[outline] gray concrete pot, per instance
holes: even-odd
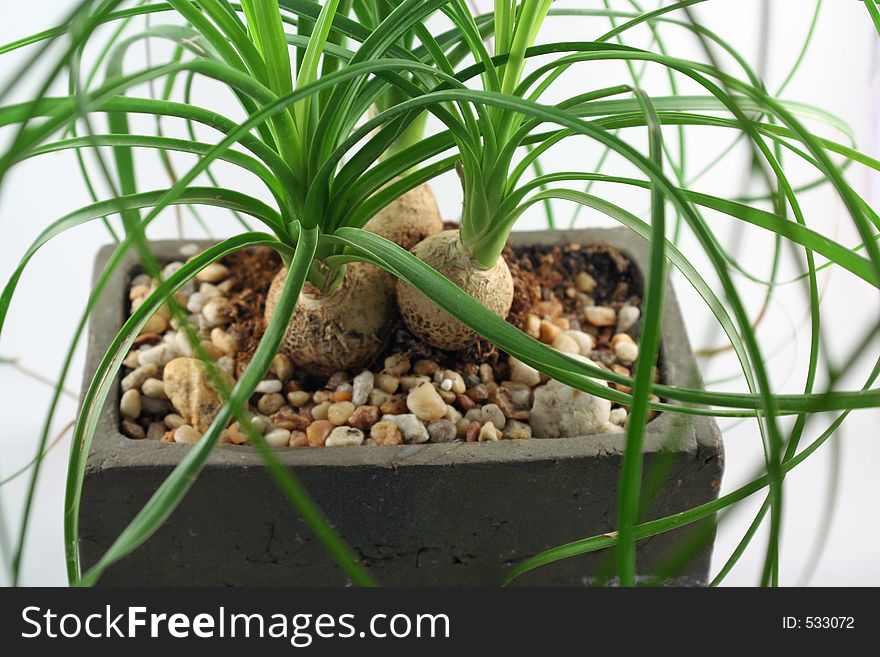
[[[279,449],[278,457],[297,477],[381,584],[401,586],[495,586],[516,563],[547,548],[614,530],[618,484],[625,433],[589,437],[463,444],[435,444],[329,449]],[[101,585],[241,585],[342,586],[347,579],[275,487],[257,453],[248,446],[219,445],[192,489],[164,526],[141,547],[106,572]],[[130,440],[119,433],[118,387],[108,397],[88,460],[80,518],[82,559],[86,568],[96,562],[183,456],[188,445]],[[648,424],[645,443],[646,487],[653,488],[645,517],[661,517],[716,498],[724,465],[721,436],[713,419],[665,413]],[[114,277],[92,318],[84,386],[89,382],[107,346],[124,321],[127,282],[138,261],[133,253]],[[660,365],[666,383],[692,387],[702,385],[671,285],[666,293]],[[516,243],[585,242],[600,239],[620,248],[643,270],[648,260],[647,242],[625,229],[512,234]],[[607,564],[609,555],[591,554],[557,562],[518,579],[516,584],[581,586],[590,583]],[[638,543],[638,572],[653,575],[693,535],[687,527]],[[672,583],[700,585],[707,581],[715,519],[706,520],[702,528],[710,533],[697,555],[678,571]],[[180,242],[158,242],[152,246],[159,257],[177,258]],[[98,253],[98,271],[112,252],[110,246]],[[649,479],[660,467],[665,474],[651,486]]]

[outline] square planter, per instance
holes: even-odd
[[[516,563],[548,548],[615,529],[617,490],[625,433],[561,439],[320,449],[279,448],[278,457],[297,476],[326,515],[381,584],[396,586],[496,586]],[[347,578],[274,485],[255,449],[248,446],[218,445],[186,498],[163,526],[145,544],[104,573],[101,585],[239,585],[342,586]],[[113,387],[89,454],[80,517],[81,546],[84,569],[95,563],[190,448],[185,445],[132,440],[119,433],[119,388]],[[648,424],[645,440],[645,518],[664,517],[716,498],[724,466],[721,434],[713,419],[664,412]],[[125,319],[127,282],[139,265],[133,252],[114,278],[92,318],[84,385],[88,384],[103,353]],[[667,287],[659,368],[665,383],[693,387],[702,385],[673,290]],[[647,242],[625,228],[566,232],[513,233],[511,241],[521,244],[583,243],[600,240],[618,248],[634,262],[638,279],[648,260]],[[515,584],[584,586],[603,570],[608,556],[598,553],[560,561],[520,577]],[[675,557],[676,549],[693,534],[688,527],[638,542],[638,573],[649,576]],[[670,583],[700,585],[707,581],[712,545],[711,538],[675,573]],[[157,242],[152,245],[158,257],[177,258],[181,242]],[[113,247],[104,247],[96,258],[99,271]],[[714,519],[708,518],[702,528],[714,532]]]

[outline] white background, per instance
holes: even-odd
[[[880,585],[880,524],[878,520],[878,409],[854,412],[831,442],[787,478],[781,573],[782,584]],[[79,228],[49,244],[36,256],[20,282],[0,344],[0,355],[18,357],[23,366],[48,377],[56,377],[71,332],[87,297],[94,253],[108,239],[100,224]],[[799,73],[781,97],[818,105],[847,121],[861,149],[877,158],[877,39],[863,5],[855,0],[826,0],[815,39]],[[0,280],[6,281],[30,242],[46,224],[89,201],[70,153],[51,155],[16,167],[0,194]],[[65,583],[62,543],[62,504],[68,444],[64,439],[45,461],[27,547],[23,584],[59,585]],[[803,327],[806,309],[802,287],[790,284],[779,289],[758,334],[776,389],[794,394],[802,390],[809,335]],[[0,369],[0,480],[31,460],[49,397],[47,388],[6,365]],[[823,332],[833,357],[841,358],[880,315],[877,291],[832,268],[823,274]],[[775,92],[797,55],[814,7],[812,0],[771,0],[771,24],[766,77],[768,89]],[[697,16],[739,49],[753,65],[758,59],[760,0],[712,0],[697,7]],[[762,465],[762,450],[754,422],[724,422],[727,467],[722,494],[747,482]],[[57,24],[70,1],[20,3],[0,0],[0,44]],[[860,241],[839,202],[827,189],[801,195],[808,224],[850,246]],[[704,303],[679,279],[675,286],[685,309],[692,343],[699,349],[721,344]],[[697,188],[729,197],[741,193],[746,151],[739,149],[702,179]],[[762,498],[757,494],[723,521],[716,541],[714,569],[718,569],[742,536]],[[573,69],[561,96],[628,81],[622,66],[599,64]],[[604,19],[564,19],[548,19],[542,41],[593,39],[608,28]],[[705,129],[693,133],[687,149],[691,172],[697,171],[729,143],[730,133]],[[751,230],[737,258],[740,265],[761,278],[769,271],[771,241],[767,237]],[[600,154],[595,145],[575,140],[546,159],[545,168],[591,168]],[[0,489],[5,544],[16,534],[27,477],[20,477]],[[758,582],[765,536],[761,534],[725,583],[749,586]],[[723,357],[704,362],[704,375],[720,389],[741,390],[739,382],[722,382],[737,371],[733,359]],[[456,179],[448,175],[434,184],[445,216],[457,217],[461,201]],[[677,56],[698,57],[698,45],[680,28],[664,27],[666,46]],[[142,190],[168,186],[156,158],[139,156]],[[876,206],[878,176],[854,168],[847,179]],[[204,106],[227,110],[232,105],[217,87],[200,85],[196,100]],[[34,48],[0,57],[0,80],[5,80],[29,60]],[[737,276],[737,284],[754,316],[763,297],[763,288]],[[832,524],[825,527],[822,521],[835,462],[840,472]],[[636,212],[644,212],[646,199],[605,188],[600,191]],[[644,85],[654,96],[668,94],[662,74],[649,69]],[[176,228],[171,212],[154,225],[151,237],[174,237]],[[219,236],[234,230],[234,224],[221,213],[204,212]],[[713,283],[699,249],[686,236],[682,248]],[[63,400],[54,432],[74,418],[76,409],[73,399]],[[723,244],[731,244],[729,220],[708,215]],[[843,385],[850,390],[861,386],[871,363],[866,361]],[[80,348],[67,387],[78,391],[83,360]],[[254,181],[225,175],[226,184],[257,194]],[[144,64],[144,48],[139,44],[127,59],[129,71]],[[817,537],[828,539],[813,572],[809,567]],[[817,417],[805,436],[813,439],[833,418]],[[608,220],[584,212],[578,225],[610,225]],[[543,218],[537,212],[524,218],[519,228],[542,227]],[[633,33],[630,45],[646,46],[647,32]],[[810,123],[817,132],[843,141],[842,135]],[[809,171],[794,167],[796,181],[809,181]],[[797,272],[786,258],[781,281]],[[571,207],[557,207],[563,225],[567,224]],[[15,98],[25,100],[34,85],[21,87]],[[153,55],[157,62],[168,50],[156,45]],[[602,2],[593,1],[567,4],[599,8]],[[608,170],[628,171],[612,160]],[[639,146],[641,134],[626,135]],[[202,236],[198,230],[188,229],[188,237]]]

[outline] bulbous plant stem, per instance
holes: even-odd
[[[492,266],[484,267],[463,243],[458,230],[448,230],[430,236],[418,243],[411,251],[414,255],[449,279],[464,291],[500,317],[506,318],[511,306],[513,297],[513,283],[510,271],[503,258],[498,257]],[[436,347],[447,350],[460,350],[474,343],[478,337],[472,330],[442,309],[421,291],[402,281],[397,282],[397,298],[403,320],[407,326],[415,335]]]
[[[391,276],[373,266],[362,262],[328,265],[326,259],[339,254],[342,248],[326,240],[320,243],[309,269],[308,276],[282,342],[281,351],[290,357],[296,366],[315,376],[327,376],[337,371],[358,368],[368,365],[378,354],[387,338],[396,315],[393,300],[393,289]],[[275,311],[288,271],[285,265],[274,278],[266,298],[264,319],[267,324]]]

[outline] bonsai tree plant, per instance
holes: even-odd
[[[629,407],[615,531],[564,545],[521,562],[507,573],[509,580],[555,560],[613,547],[621,584],[636,583],[635,542],[705,519],[766,487],[769,493],[753,527],[771,515],[764,582],[775,583],[784,476],[831,437],[851,409],[878,405],[877,367],[861,391],[835,389],[845,367],[830,371],[826,390],[817,389],[820,346],[817,270],[833,265],[877,288],[880,272],[876,213],[851,187],[835,157],[877,170],[879,163],[849,145],[814,135],[802,122],[805,115],[837,124],[829,114],[773,97],[738,52],[690,17],[691,7],[705,0],[686,0],[653,10],[554,9],[550,0],[497,1],[489,14],[476,14],[459,0],[406,0],[391,3],[291,0],[172,0],[163,4],[84,0],[61,26],[2,47],[1,53],[31,46],[48,59],[48,45],[60,40],[64,49],[32,101],[0,106],[0,124],[13,130],[13,138],[0,157],[0,186],[17,162],[68,149],[93,152],[111,194],[50,224],[25,254],[0,296],[0,331],[22,273],[37,250],[73,227],[118,214],[122,229],[116,249],[97,279],[69,353],[128,250],[135,250],[154,287],[118,331],[86,390],[74,432],[65,508],[65,542],[70,583],[94,584],[106,569],[149,539],[180,503],[232,421],[245,433],[279,486],[353,582],[373,584],[369,574],[268,444],[245,407],[280,351],[316,376],[363,366],[375,358],[394,323],[394,298],[411,333],[442,350],[462,349],[481,336],[524,365],[578,391]],[[502,252],[520,215],[553,199],[578,204],[611,217],[650,242],[638,360],[629,376],[546,344],[506,321],[515,286]],[[160,310],[179,326],[222,404],[168,477],[96,564],[81,572],[78,521],[87,456],[108,397],[131,347]],[[650,413],[755,418],[765,444],[766,472],[724,497],[668,517],[641,522],[642,452]],[[775,395],[753,324],[730,271],[737,265],[702,214],[706,210],[727,215],[790,244],[804,266],[813,327],[807,378],[801,395]],[[255,246],[271,247],[284,262],[267,298],[265,331],[244,371],[233,378],[218,365],[175,295],[225,256]],[[729,393],[655,381],[668,266],[679,270],[712,311],[736,354],[748,392]],[[726,128],[745,138],[764,177],[772,209],[694,190],[664,135],[667,129]],[[145,230],[163,209],[173,206],[222,206],[263,224],[210,246],[171,272],[152,254]],[[807,226],[796,188],[783,167],[783,152],[811,166],[839,195],[862,238],[861,245],[843,245]],[[632,165],[639,178],[588,170],[543,172],[539,159],[556,146],[586,137]],[[163,190],[139,191],[134,148],[194,154],[198,162]],[[611,87],[583,90],[558,102],[545,100],[565,83],[567,72],[600,61],[625,62],[632,75]],[[444,232],[424,184],[452,169],[459,175],[464,199],[460,226]],[[131,132],[127,116],[138,113],[209,126],[224,136],[216,143]],[[596,38],[575,42],[541,42],[541,25],[552,15],[610,18],[610,29]],[[255,175],[264,184],[267,201],[216,184],[195,185],[219,159]],[[246,116],[239,122],[201,106],[191,92],[192,79],[203,76],[226,85]],[[122,68],[126,51],[134,42],[167,39],[177,46],[169,62],[129,72]],[[667,208],[676,211],[676,236],[685,225],[705,253],[719,284],[711,284],[667,236]],[[690,31],[706,45],[708,63],[682,59],[667,53],[659,30],[669,26]],[[590,191],[595,183],[649,192],[649,221]],[[30,492],[12,568],[18,574],[33,492],[58,397],[72,359],[65,360],[31,475]],[[668,70],[673,93],[657,97],[638,86],[641,64]],[[805,448],[800,441],[813,413],[837,411],[837,420]],[[637,49],[622,41],[637,26],[651,27],[656,49]],[[743,71],[731,75],[712,61],[716,47],[733,54]],[[98,42],[102,49],[93,71],[84,75],[79,61],[85,46]],[[149,14],[168,22],[127,35],[130,20]],[[134,96],[135,89],[151,81],[165,81],[160,99]],[[679,96],[674,85],[685,78],[704,90],[698,96]],[[70,93],[50,98],[45,92],[66,72]],[[648,147],[642,150],[624,137],[647,131]],[[452,26],[435,31],[428,18],[440,12]],[[421,137],[428,113],[443,127]],[[184,100],[172,100],[176,79],[186,80]],[[0,102],[28,72],[16,71]],[[95,31],[104,24],[118,27],[109,38]],[[787,435],[780,420],[787,415],[797,419]],[[98,116],[106,118],[107,132],[94,128]],[[848,364],[871,344],[868,335]]]

